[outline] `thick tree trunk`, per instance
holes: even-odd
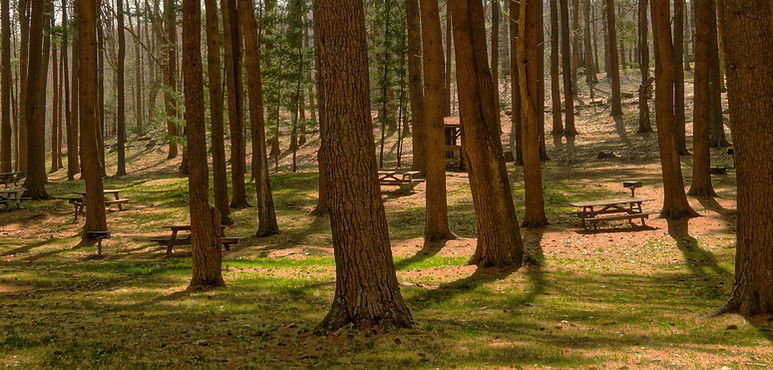
[[[0,4],[0,13],[1,21],[0,31],[2,34],[2,46],[0,58],[0,89],[0,110],[1,114],[0,121],[0,172],[11,172],[12,168],[12,147],[11,143],[12,139],[11,122],[11,86],[12,82],[11,78],[10,49],[10,18],[9,1],[2,1]]]
[[[675,0],[674,4],[673,25],[673,35],[674,39],[673,43],[674,51],[675,76],[674,81],[674,102],[675,124],[677,135],[677,141],[678,151],[680,155],[688,155],[689,153],[686,145],[685,120],[685,102],[683,57],[684,51],[683,52],[684,13],[684,0]]]
[[[80,143],[84,178],[86,191],[85,204],[87,210],[85,223],[82,236],[86,240],[88,231],[107,231],[105,208],[105,202],[103,193],[102,174],[103,170],[98,151],[98,121],[97,72],[97,48],[96,25],[97,17],[95,0],[76,0],[76,12],[78,20],[78,31],[79,49],[78,56],[79,101],[80,121]]]
[[[709,84],[710,78],[710,42],[716,42],[716,38],[712,38],[712,31],[710,30],[716,23],[715,7],[713,2],[701,2],[697,5],[695,18],[696,38],[695,46],[694,93],[693,136],[693,166],[692,183],[688,194],[695,196],[716,196],[715,192],[712,186],[710,174],[710,147],[709,138],[710,102],[709,96],[710,92]]]
[[[454,38],[457,66],[457,81],[459,85],[460,115],[463,133],[462,144],[467,155],[469,165],[468,172],[475,211],[478,239],[476,250],[469,263],[482,267],[495,266],[521,267],[523,257],[523,244],[514,207],[508,175],[505,166],[501,141],[500,129],[497,124],[494,87],[488,67],[485,38],[484,12],[481,0],[451,0],[450,6],[454,19]]]
[[[228,203],[228,193],[224,143],[223,94],[221,73],[220,42],[217,0],[205,0],[206,13],[207,51],[208,72],[209,80],[211,133],[212,137],[211,144],[213,171],[214,203],[220,214],[222,224],[229,225],[233,223],[230,214],[230,209]]]
[[[425,126],[423,122],[424,108],[425,104],[424,101],[422,75],[422,58],[421,49],[422,45],[420,13],[419,4],[419,0],[405,0],[405,5],[407,20],[407,26],[408,40],[407,45],[410,100],[410,105],[412,125],[412,151],[413,155],[412,170],[419,171],[425,174],[426,168],[426,149]]]
[[[30,14],[28,77],[25,112],[27,132],[45,133],[45,86],[47,78],[47,71],[46,66],[47,54],[44,58],[43,33],[45,18],[44,14],[47,7],[44,1],[33,1]],[[27,156],[26,179],[23,186],[28,190],[24,194],[32,199],[45,199],[49,198],[45,188],[46,177],[45,166],[45,135],[40,134],[26,136],[27,142],[26,148]]]
[[[718,4],[726,64],[734,67],[728,70],[728,96],[730,108],[731,130],[734,144],[738,185],[738,206],[737,237],[734,282],[730,300],[724,311],[737,312],[747,317],[761,316],[766,319],[773,315],[773,276],[771,268],[773,264],[773,229],[769,224],[773,214],[773,199],[769,196],[773,190],[773,158],[769,155],[773,149],[773,108],[769,99],[773,94],[773,70],[769,67],[773,56],[772,4],[765,0],[719,0]]]
[[[425,241],[436,241],[456,238],[448,227],[445,165],[445,142],[443,112],[443,65],[442,60],[443,56],[441,31],[437,1],[422,1],[420,7],[423,37],[424,94],[426,105],[424,109],[423,123],[425,124],[426,176],[427,188],[433,191],[427,192],[426,203]]]
[[[620,80],[618,59],[616,29],[614,0],[605,0],[606,8],[606,21],[608,37],[608,41],[607,48],[609,52],[609,61],[608,72],[611,77],[611,96],[610,100],[611,114],[614,117],[621,117],[623,114],[621,104]]]
[[[224,35],[224,47],[229,123],[231,138],[231,165],[232,197],[230,206],[237,209],[247,207],[246,192],[244,175],[246,170],[245,159],[245,141],[243,131],[243,98],[242,75],[241,36],[238,23],[236,7],[236,0],[221,0],[221,7],[223,15]]]
[[[551,134],[556,145],[559,145],[564,132],[562,114],[561,101],[559,61],[559,38],[560,33],[558,17],[557,0],[550,0],[551,41],[551,55],[550,59],[551,67],[551,82],[552,112],[552,129]],[[515,84],[514,89],[517,89],[518,83],[515,79]]]
[[[568,142],[573,142],[577,132],[575,127],[574,110],[574,90],[576,82],[576,72],[570,62],[571,51],[570,48],[570,41],[575,37],[570,37],[569,26],[568,0],[560,0],[561,24],[561,34],[562,38],[561,42],[563,78],[564,89],[565,115],[565,127],[564,134]]]
[[[658,141],[663,178],[664,196],[664,204],[660,216],[669,220],[675,220],[697,216],[696,212],[690,207],[685,194],[680,160],[677,147],[673,108],[673,85],[675,69],[673,47],[671,39],[670,16],[670,7],[669,0],[651,0],[651,9],[655,47],[655,80],[657,89],[655,99]]]
[[[325,104],[320,105],[320,115],[325,124],[322,138],[326,163],[325,174],[329,188],[332,236],[336,263],[336,292],[330,311],[319,325],[317,330],[334,330],[350,324],[357,330],[388,330],[392,328],[412,327],[411,315],[400,294],[392,258],[385,214],[379,188],[370,110],[366,35],[363,4],[358,0],[347,0],[324,4],[314,1],[314,13],[319,45],[321,92]]]
[[[258,168],[255,182],[258,201],[258,212],[259,224],[256,236],[262,237],[279,233],[271,191],[266,152],[265,127],[260,62],[258,34],[258,25],[254,13],[254,8],[251,0],[239,0],[239,18],[244,36],[246,55],[251,130],[253,130],[253,136],[258,143],[253,143],[254,151],[253,155],[257,157]]]
[[[538,79],[537,75],[541,72],[533,62],[539,53],[538,38],[539,14],[537,0],[528,0],[526,9],[521,8],[519,18],[522,20],[519,25],[519,34],[524,36],[519,38],[518,51],[518,65],[520,82],[522,134],[524,162],[524,175],[526,208],[523,226],[534,228],[541,228],[548,224],[545,214],[542,188],[541,165],[538,148],[539,144],[539,120],[537,106]]]
[[[519,69],[517,65],[518,58],[517,54],[518,34],[518,22],[520,14],[520,3],[512,0],[509,7],[510,18],[509,16],[510,41],[510,65],[512,86],[511,93],[511,106],[512,112],[511,116],[510,149],[515,159],[515,165],[523,165],[523,151],[521,129],[522,124],[521,119],[521,107],[520,84]]]
[[[221,271],[221,246],[220,239],[221,229],[220,215],[216,208],[211,207],[209,201],[209,174],[207,162],[206,127],[205,128],[203,73],[201,53],[201,4],[199,0],[183,0],[183,13],[182,38],[184,91],[186,108],[185,117],[186,123],[190,214],[191,226],[192,276],[189,288],[197,288],[214,286],[219,287],[225,286]]]
[[[123,0],[117,0],[118,51],[117,70],[117,88],[118,92],[117,113],[117,139],[118,149],[117,153],[118,159],[116,176],[121,176],[126,175],[126,132],[125,103],[125,55],[126,53],[124,23],[124,14]]]

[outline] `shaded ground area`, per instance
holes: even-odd
[[[573,146],[547,144],[551,160],[544,165],[546,207],[551,225],[542,230],[522,230],[528,251],[542,263],[517,270],[480,270],[464,264],[475,249],[475,221],[467,177],[465,173],[448,173],[449,220],[459,239],[442,244],[423,244],[424,184],[408,194],[386,193],[384,199],[399,281],[416,323],[413,329],[386,334],[358,333],[345,329],[322,337],[311,333],[328,309],[334,293],[335,265],[332,256],[329,221],[308,216],[316,202],[315,137],[301,152],[302,172],[271,175],[281,234],[259,239],[253,237],[257,224],[255,207],[237,211],[226,235],[244,238],[223,256],[226,289],[195,293],[185,292],[190,273],[189,247],[177,247],[172,257],[149,238],[169,233],[163,226],[187,222],[187,180],[174,174],[179,162],[165,162],[163,143],[134,142],[130,149],[130,177],[106,179],[106,188],[120,188],[131,201],[124,212],[108,211],[108,225],[114,237],[104,243],[104,259],[94,259],[95,247],[77,247],[83,220],[73,224],[73,207],[63,200],[24,203],[22,209],[0,214],[0,365],[71,367],[360,367],[456,367],[735,368],[773,367],[773,351],[767,323],[754,327],[738,316],[703,319],[728,298],[732,278],[735,235],[735,172],[712,178],[720,196],[713,199],[690,198],[690,204],[703,216],[679,224],[649,219],[647,228],[629,229],[624,222],[603,225],[597,232],[581,230],[568,202],[626,195],[622,180],[637,179],[645,184],[636,194],[657,199],[644,207],[655,212],[663,202],[655,134],[636,135],[635,104],[626,103],[626,119],[615,123],[603,108],[582,109],[578,125],[581,134]],[[83,189],[83,181],[66,182],[62,171],[52,174],[48,192],[61,198]],[[522,170],[509,164],[518,216],[523,214]],[[733,163],[722,150],[713,151],[714,164]],[[683,172],[689,185],[691,157],[683,157]],[[617,158],[596,159],[599,151],[616,153]],[[388,145],[387,161],[395,161],[394,145]],[[289,162],[285,152],[279,166],[285,172]],[[249,198],[254,201],[254,186],[249,186]],[[108,154],[108,164],[115,161],[114,153]]]

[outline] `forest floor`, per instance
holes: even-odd
[[[177,174],[180,159],[167,160],[164,140],[132,141],[129,146],[129,176],[105,178],[105,188],[119,188],[131,201],[124,211],[107,211],[108,226],[114,237],[104,242],[102,257],[97,257],[95,248],[78,245],[83,222],[73,223],[73,208],[64,199],[24,203],[21,209],[0,213],[0,366],[45,367],[184,367],[461,368],[773,368],[773,327],[770,322],[751,322],[734,315],[706,318],[726,301],[733,281],[735,232],[735,171],[712,176],[717,198],[687,198],[701,216],[682,223],[650,218],[646,227],[629,227],[625,222],[602,224],[598,230],[583,230],[568,202],[626,195],[622,180],[641,180],[644,185],[636,194],[656,199],[644,205],[645,211],[657,211],[663,202],[656,134],[635,134],[638,119],[635,99],[626,99],[624,120],[613,121],[606,106],[579,110],[577,125],[580,135],[573,146],[546,143],[550,160],[543,165],[545,205],[550,226],[539,230],[521,229],[528,251],[542,263],[515,270],[479,269],[465,264],[476,246],[475,217],[466,173],[448,172],[449,223],[459,238],[440,245],[423,243],[424,184],[406,194],[388,192],[383,194],[398,279],[415,323],[414,328],[384,334],[360,333],[345,329],[322,336],[312,333],[331,305],[336,282],[329,219],[308,216],[316,203],[315,136],[299,151],[299,173],[289,172],[291,155],[285,151],[271,180],[281,234],[256,239],[257,211],[254,207],[233,211],[234,224],[225,233],[243,239],[224,255],[223,272],[228,288],[202,292],[185,291],[190,275],[190,247],[181,246],[170,256],[149,238],[170,233],[165,225],[187,223],[187,179]],[[85,188],[82,180],[68,182],[63,169],[50,174],[49,194],[62,198]],[[522,218],[524,198],[522,168],[509,165],[517,214]],[[712,151],[713,165],[732,165],[732,158],[720,149]],[[395,134],[387,141],[387,167],[395,165]],[[686,186],[690,186],[691,156],[681,157]],[[115,173],[115,152],[108,153],[108,173]],[[622,91],[631,91],[638,77],[630,75]],[[597,159],[599,152],[614,153],[616,158]],[[255,191],[251,183],[247,194],[254,203]]]

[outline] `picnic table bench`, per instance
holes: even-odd
[[[412,190],[418,184],[425,181],[423,178],[416,178],[420,175],[420,171],[402,170],[378,170],[379,182],[380,186],[399,186],[401,190],[406,191]]]
[[[171,256],[174,246],[181,245],[191,245],[191,225],[172,225],[163,227],[170,229],[172,233],[171,236],[161,236],[152,238],[151,240],[160,244],[158,245],[167,245],[166,254]],[[221,236],[221,243],[226,251],[230,251],[230,245],[238,243],[240,238]],[[224,235],[225,226],[221,226],[221,235]],[[179,231],[187,232],[180,237]]]
[[[0,189],[0,204],[3,204],[5,206],[5,210],[8,210],[10,204],[16,204],[18,210],[20,209],[20,205],[22,198],[22,194],[27,190],[24,188],[17,188],[13,189]]]
[[[117,189],[104,189],[103,192],[104,196],[113,195],[114,200],[106,196],[105,203],[106,206],[114,205],[118,206],[119,211],[123,211],[122,205],[129,202],[129,198],[120,198],[119,194],[121,190]],[[74,222],[77,222],[77,218],[79,214],[83,212],[83,208],[85,207],[85,200],[86,192],[76,192],[80,197],[70,198],[70,202],[74,205],[75,211],[75,217]]]
[[[641,207],[642,203],[655,200],[651,198],[637,197],[625,197],[621,198],[617,198],[569,203],[570,205],[581,208],[581,211],[575,213],[580,217],[582,227],[586,229],[589,222],[596,228],[598,222],[605,221],[628,220],[631,225],[634,225],[633,220],[641,218],[642,226],[646,226],[645,221],[651,214],[655,214],[657,212],[643,212]]]
[[[18,186],[18,181],[24,178],[23,172],[14,171],[16,172],[0,172],[0,184],[4,185],[7,189],[10,186],[8,185],[12,183],[16,186]]]

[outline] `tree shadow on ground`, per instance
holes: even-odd
[[[686,265],[695,275],[703,278],[722,281],[732,281],[733,274],[719,265],[716,256],[712,253],[703,249],[698,246],[698,241],[689,234],[688,225],[689,219],[684,219],[680,220],[667,220],[668,224],[668,234],[676,241],[678,249],[684,254]]]
[[[625,124],[623,120],[623,117],[619,117],[615,116],[613,118],[615,125],[615,130],[620,139],[623,144],[630,144],[630,141],[627,136],[625,128]]]
[[[425,260],[435,255],[445,246],[447,241],[425,241],[423,247],[415,255],[408,258],[403,259],[395,263],[395,270],[402,270],[407,268],[412,265]]]

